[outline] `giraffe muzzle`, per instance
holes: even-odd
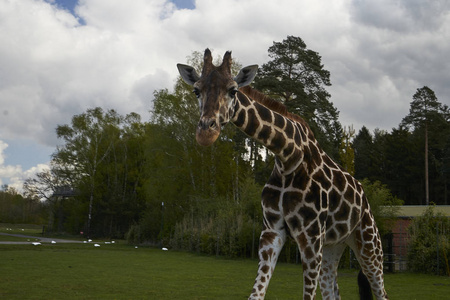
[[[198,143],[202,146],[209,146],[214,143],[220,134],[220,127],[217,122],[215,118],[203,118],[199,121],[198,126],[196,132],[196,139]]]

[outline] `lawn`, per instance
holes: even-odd
[[[42,225],[26,224],[18,224],[0,223],[0,233],[19,234],[37,236],[42,236],[42,231],[43,227]]]
[[[39,246],[27,245],[0,245],[0,299],[180,299],[246,299],[251,290],[258,262],[254,260],[232,260],[173,251],[163,251],[159,249],[141,247],[137,248],[127,245],[122,242],[112,244],[99,243],[101,247],[94,247],[93,243],[83,244],[44,244]],[[386,274],[386,288],[391,299],[447,299],[450,291],[450,278],[417,274]],[[301,269],[299,265],[279,264],[271,281],[266,299],[301,299]],[[356,271],[340,271],[339,282],[343,299],[357,299]]]

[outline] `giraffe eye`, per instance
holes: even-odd
[[[229,92],[230,97],[234,98],[238,90],[234,87],[230,89]]]
[[[198,88],[194,88],[193,92],[196,96],[198,99],[200,96],[200,92]]]

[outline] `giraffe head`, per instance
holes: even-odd
[[[204,62],[201,76],[199,76],[193,67],[181,64],[177,65],[179,72],[184,81],[194,87],[194,92],[198,99],[200,111],[200,120],[197,127],[196,134],[196,139],[199,144],[203,146],[208,146],[215,142],[220,134],[221,126],[227,124],[234,114],[237,94],[239,88],[250,84],[256,74],[258,67],[257,65],[248,66],[240,70],[237,76],[233,78],[231,72],[232,59],[229,51],[225,53],[221,66],[215,66],[212,62],[212,57],[210,49],[206,49],[204,55]]]

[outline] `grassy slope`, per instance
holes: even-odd
[[[185,253],[147,248],[137,248],[118,243],[96,247],[91,244],[45,244],[41,246],[23,245],[0,245],[0,299],[246,299],[251,289],[258,262],[250,260],[228,260]],[[450,288],[450,278],[406,273],[402,274],[386,274],[386,286],[391,299],[447,299]],[[301,269],[299,265],[279,264],[272,279],[266,299],[301,299]],[[339,282],[343,299],[357,299],[356,271],[340,271]]]

